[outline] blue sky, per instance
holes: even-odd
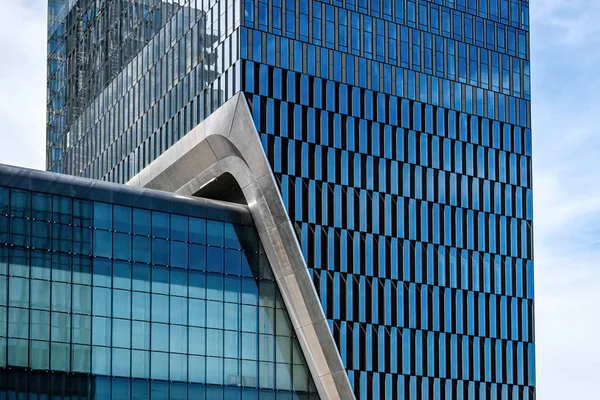
[[[600,60],[600,2],[579,0],[546,0],[531,2],[531,30],[533,95],[532,120],[534,136],[534,217],[535,231],[537,375],[539,399],[578,399],[597,398],[600,391],[600,380],[596,378],[600,367],[600,343],[597,339],[600,323],[597,310],[600,303],[600,158],[600,126],[597,121],[600,114],[600,76],[597,71]]]
[[[597,121],[600,112],[600,2],[579,0],[541,0],[531,2],[532,90],[533,99],[532,116],[534,139],[534,189],[537,371],[538,399],[551,400],[598,398],[600,382],[596,375],[600,368],[600,342],[597,338],[600,326],[597,309],[600,305],[600,235],[600,125]],[[45,107],[46,0],[0,0],[0,144],[0,163],[44,169]]]

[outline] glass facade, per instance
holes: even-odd
[[[125,183],[237,91],[243,91],[251,105],[257,129],[299,239],[331,329],[357,398],[414,399],[535,399],[535,372],[530,103],[529,2],[525,0],[241,0],[192,0],[184,3],[203,11],[198,19],[202,29],[179,30],[175,17],[150,42],[71,127],[64,156],[58,163],[65,173]],[[214,57],[193,53],[195,38],[210,25],[219,42],[211,47]],[[197,77],[208,68],[216,72],[207,79]],[[209,93],[200,83],[213,82]]]
[[[252,105],[255,123],[297,233],[357,399],[534,399],[535,393],[531,175],[530,87],[528,1],[516,0],[383,0],[307,1],[245,0],[241,32],[242,88]]]
[[[30,393],[41,396],[50,393],[78,398],[275,399],[310,399],[318,397],[302,352],[247,208],[181,199],[176,196],[111,185],[99,188],[91,181],[80,179],[73,181],[50,174],[0,169],[0,397],[13,398]]]
[[[147,165],[239,89],[236,79],[238,46],[237,28],[240,23],[240,0],[70,0],[49,0],[48,44],[47,170],[124,183]]]

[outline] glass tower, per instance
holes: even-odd
[[[345,1],[246,1],[243,25],[240,33],[243,88],[253,106],[254,119],[299,237],[357,399],[534,398],[535,372],[534,362],[531,170],[531,136],[529,116],[528,1],[401,1]]]
[[[254,121],[302,250],[356,397],[362,399],[506,399],[535,399],[534,295],[533,282],[529,36],[529,2],[524,0],[242,0],[181,0],[142,47],[87,102],[76,117],[66,119],[57,141],[49,134],[48,169],[125,184],[237,92],[243,92],[251,106]],[[174,1],[138,1],[160,7]],[[71,107],[68,91],[64,108]]]

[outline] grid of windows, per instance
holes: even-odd
[[[528,2],[515,0],[443,1],[260,1],[246,0],[240,36],[243,90],[247,93],[263,145],[280,186],[282,198],[294,223],[314,282],[357,398],[415,399],[494,398],[531,399],[535,397],[532,226],[530,95]]]
[[[158,63],[154,75],[147,73],[143,52],[161,58],[162,52],[143,51],[137,58],[142,70],[132,82],[121,78],[122,94],[99,101],[84,114],[69,159],[83,162],[67,161],[67,172],[117,182],[125,182],[237,91],[245,91],[266,153],[277,180],[357,398],[428,398],[535,399],[534,293],[533,286],[529,30],[529,2],[525,0],[249,0],[237,1],[195,0],[200,10],[234,10],[220,20],[219,39],[214,80],[218,101],[201,88],[197,70],[186,68],[182,76],[168,74],[159,84],[182,88],[156,94],[156,102],[123,116],[117,110],[111,116],[118,124],[110,126],[105,110],[123,108],[147,99],[143,87],[158,80]],[[190,42],[186,36],[173,47]]]
[[[48,157],[48,170],[104,179],[124,183],[134,176],[192,128],[239,90],[238,36],[237,29],[240,23],[240,0],[187,0],[174,2],[161,1],[157,8],[168,10],[162,17],[161,29],[147,39],[145,47],[140,47],[115,76],[88,102],[75,119],[69,119],[64,136],[52,142],[60,142],[61,155],[59,159]]]
[[[35,191],[35,187],[47,185],[36,182],[33,190],[0,186],[0,368],[7,381],[0,382],[10,393],[38,373],[27,374],[26,370],[74,373],[87,386],[93,379],[95,395],[126,387],[139,394],[150,385],[161,393],[188,393],[191,399],[204,392],[208,397],[267,398],[317,398],[315,387],[254,226],[194,216],[196,213],[175,213]],[[109,189],[94,193],[95,197],[113,197]],[[44,385],[52,386],[57,378],[45,377]]]
[[[48,168],[62,172],[60,163],[66,147],[68,127],[121,70],[146,44],[161,28],[178,8],[179,4],[157,0],[133,1],[108,1],[92,0],[82,1],[48,0],[48,115],[47,132],[49,145],[47,153]]]
[[[185,383],[170,381],[148,380],[98,376],[83,374],[55,372],[51,374],[34,371],[11,369],[0,375],[0,394],[12,399],[30,396],[41,398],[58,398],[81,399],[116,399],[120,400],[141,399],[163,400],[168,399],[179,400],[212,399],[266,399],[270,400],[281,399],[311,399],[309,395],[298,393],[289,393],[264,389],[256,389],[240,387]]]

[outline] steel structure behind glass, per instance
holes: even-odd
[[[226,71],[236,60],[231,44],[234,27],[239,25],[239,13],[234,13],[234,2],[239,8],[239,0],[216,1],[178,0],[128,1],[124,0],[75,0],[68,2],[54,0],[49,2],[48,54],[47,167],[49,171],[89,176],[103,176],[109,180],[121,182],[129,180],[129,169],[137,171],[152,160],[197,123],[199,105],[213,110],[224,101],[222,97],[233,88],[233,74]],[[228,73],[232,75],[229,81],[220,78]]]
[[[152,391],[152,398],[203,399],[225,398],[260,399],[318,398],[314,385],[247,207],[199,199],[191,199],[159,192],[58,176],[53,174],[0,166],[0,395],[11,397],[28,393],[97,398],[144,398]]]

